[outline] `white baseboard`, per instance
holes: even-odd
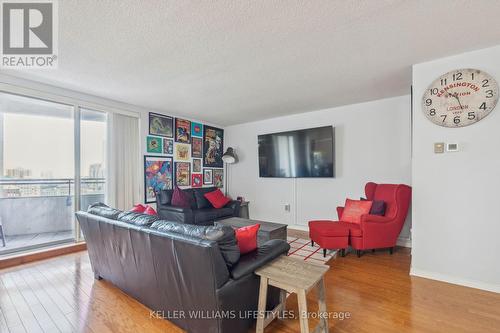
[[[444,274],[417,269],[412,267],[410,270],[410,275],[413,276],[435,280],[457,285],[478,289],[484,290],[497,293],[500,293],[500,284],[494,284],[477,281],[459,278],[451,276]]]
[[[397,243],[398,246],[410,248],[412,247],[411,239],[407,238],[398,238]],[[304,231],[309,231],[308,226],[296,225],[288,225],[288,229]]]

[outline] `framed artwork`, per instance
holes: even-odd
[[[198,172],[199,174],[202,170],[202,166],[201,159],[194,159],[192,160],[193,164],[193,172]]]
[[[185,161],[189,161],[190,159],[190,145],[186,144],[176,144],[174,147],[175,154],[175,158],[176,160]]]
[[[190,143],[191,141],[191,122],[187,120],[186,120],[178,118],[175,119],[176,127],[176,131],[175,140],[176,142],[185,143]]]
[[[192,174],[192,185],[190,185],[194,188],[195,187],[202,187],[203,183],[202,178],[202,174]]]
[[[153,113],[149,112],[149,134],[152,135],[160,136],[164,137],[173,138],[173,118],[165,115]]]
[[[223,168],[222,154],[223,156],[223,129],[221,129],[205,125],[203,128],[203,166],[208,167]]]
[[[203,126],[201,123],[191,122],[191,136],[194,137],[202,137],[203,135]]]
[[[213,172],[213,182],[214,186],[220,188],[224,186],[223,177],[224,177],[224,173],[223,169],[214,169]]]
[[[189,186],[190,184],[191,178],[191,174],[190,169],[191,163],[187,162],[175,162],[175,179],[176,185],[181,186]]]
[[[191,151],[192,157],[197,158],[202,158],[203,151],[202,146],[202,139],[200,138],[192,137],[191,147]]]
[[[147,152],[150,153],[155,153],[162,154],[163,152],[162,138],[155,137],[151,136],[147,136]]]
[[[144,169],[145,191],[145,203],[150,203],[155,202],[156,192],[160,190],[173,188],[173,164],[172,157],[151,156],[145,155],[144,158]]]
[[[212,185],[213,183],[213,170],[211,169],[204,169],[203,172],[203,184],[206,185]]]
[[[173,155],[173,150],[174,144],[173,139],[163,139],[163,152],[164,154]]]

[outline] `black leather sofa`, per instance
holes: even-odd
[[[187,208],[176,207],[171,205],[173,190],[162,190],[156,193],[157,212],[165,220],[198,225],[213,225],[214,221],[231,217],[238,217],[240,212],[240,202],[235,200],[228,203],[225,207],[218,209],[214,208],[204,196],[204,194],[216,190],[215,186],[214,187],[200,188],[187,189],[181,190],[184,192],[190,197],[191,207]]]
[[[85,238],[92,267],[96,278],[107,280],[160,315],[169,320],[188,332],[199,333],[246,333],[254,322],[257,308],[260,278],[253,273],[257,268],[286,253],[290,247],[285,240],[270,240],[254,251],[240,257],[233,229],[229,227],[215,226],[197,226],[160,220],[159,217],[120,211],[101,204],[89,206],[88,212],[78,211],[76,215]],[[279,301],[279,290],[270,287],[267,303],[268,310],[272,309]]]

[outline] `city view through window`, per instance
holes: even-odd
[[[0,255],[26,249],[75,240],[75,198],[80,198],[80,206],[84,209],[91,203],[98,201],[105,201],[105,169],[107,117],[105,113],[80,108],[79,131],[75,131],[75,115],[79,115],[71,106],[19,96],[0,93],[0,223],[6,238],[5,247],[0,240]],[[75,196],[75,165],[80,162],[80,193]],[[80,136],[79,156],[75,156],[75,134]]]

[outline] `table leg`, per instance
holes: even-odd
[[[281,308],[280,313],[281,319],[283,319],[285,314],[286,308],[286,294],[287,294],[286,290],[282,289],[280,291],[280,300]]]
[[[323,328],[323,333],[327,333],[329,332],[328,323],[328,315],[326,305],[326,293],[324,281],[324,277],[319,281],[318,286],[318,294],[319,312],[320,312],[322,316],[320,320],[320,324]]]
[[[298,300],[299,316],[300,325],[301,329],[301,333],[309,333],[308,319],[307,314],[307,308],[306,291],[304,290],[299,290],[297,293]]]
[[[260,281],[259,299],[258,302],[258,314],[256,326],[256,333],[263,333],[264,331],[264,324],[266,316],[265,315],[267,299],[268,279],[261,276]]]

